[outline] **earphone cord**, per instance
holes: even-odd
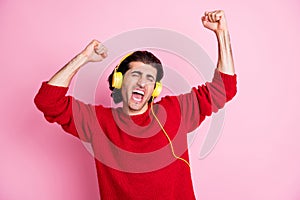
[[[180,157],[175,154],[173,145],[171,140],[167,133],[163,127],[159,120],[155,114],[153,109],[153,105],[154,97],[152,97],[151,108],[151,110],[152,114],[158,123],[161,129],[167,138],[169,142],[173,156],[177,159],[178,159],[186,163],[190,169],[190,165],[188,161]]]

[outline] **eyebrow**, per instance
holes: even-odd
[[[131,74],[137,73],[136,74],[142,75],[143,73],[139,71],[132,71]],[[154,80],[155,80],[155,77],[152,75],[151,74],[147,74],[146,77],[151,78]]]

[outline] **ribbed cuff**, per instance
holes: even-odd
[[[215,72],[214,79],[215,79],[219,81],[220,77],[223,83],[223,87],[225,87],[226,95],[226,101],[228,101],[232,99],[235,95],[237,92],[237,76],[236,74],[232,75],[227,74],[223,73],[216,69]]]
[[[40,96],[41,95],[44,95],[54,97],[58,97],[65,96],[69,88],[67,87],[55,86],[48,84],[48,82],[46,81],[44,82],[43,82],[41,87],[39,91]]]

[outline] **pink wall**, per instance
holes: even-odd
[[[196,137],[191,149],[193,168],[193,178],[198,199],[209,200],[223,199],[240,200],[255,200],[259,199],[278,200],[300,200],[300,194],[300,153],[299,106],[300,98],[299,91],[300,81],[298,77],[299,69],[299,52],[300,38],[299,13],[300,3],[295,0],[262,1],[256,0],[245,2],[236,0],[216,1],[161,1],[157,0],[147,1],[133,0],[125,2],[115,0],[107,1],[76,1],[64,0],[57,2],[48,0],[44,1],[33,1],[0,0],[0,10],[1,100],[0,131],[0,200],[32,200],[99,199],[93,159],[79,141],[66,134],[56,125],[48,124],[33,104],[33,99],[42,81],[46,80],[86,45],[93,38],[105,41],[120,33],[138,28],[155,27],[172,30],[187,36],[202,46],[214,61],[216,60],[216,42],[213,34],[203,28],[199,18],[205,10],[224,9],[227,14],[238,77],[238,95],[226,106],[226,115],[221,138],[211,154],[204,159],[199,159],[199,149],[204,136],[200,134]]]

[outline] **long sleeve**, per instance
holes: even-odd
[[[70,96],[66,96],[68,89],[67,87],[63,87],[53,86],[46,83],[48,82],[43,82],[42,86],[35,97],[34,101],[38,109],[43,112],[44,116],[46,120],[52,123],[56,122],[56,123],[60,124],[65,131],[85,141],[89,141],[91,139],[90,128],[96,120],[96,116],[94,107],[83,103]]]
[[[214,76],[211,82],[207,82],[206,84],[195,87],[191,89],[193,90],[189,93],[181,95],[178,98],[181,109],[182,117],[189,131],[191,131],[200,125],[200,123],[204,120],[206,116],[210,116],[213,112],[217,112],[220,109],[224,107],[225,103],[231,100],[235,95],[237,91],[237,87],[236,86],[237,82],[236,75],[228,75],[218,71],[219,70],[215,70]]]
[[[211,112],[216,112],[220,109],[224,107],[225,103],[231,100],[235,95],[237,91],[236,82],[236,75],[228,75],[218,71],[219,70],[215,70],[215,73],[211,83],[210,81],[204,85],[200,86],[197,88],[193,88],[194,91],[197,97],[200,107],[200,114],[202,115],[209,116],[213,113]]]

